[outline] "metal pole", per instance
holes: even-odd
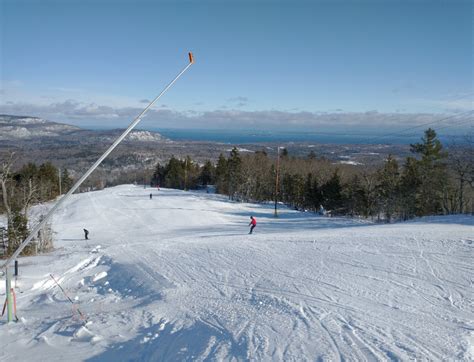
[[[7,321],[12,323],[13,319],[13,300],[11,290],[11,273],[8,268],[5,269],[6,283],[6,289],[7,309]]]
[[[58,168],[58,172],[59,184],[59,195],[62,195],[62,191],[61,178],[61,170],[62,169]]]
[[[41,222],[36,225],[29,235],[7,261],[1,267],[6,269],[12,260],[16,259],[21,252],[31,241],[38,232],[46,223],[56,211],[84,181],[117,146],[130,132],[141,120],[141,119],[145,114],[155,103],[181,76],[194,62],[193,54],[189,52],[189,63],[161,92],[135,119],[121,135],[109,148],[89,169],[72,187],[64,196],[60,198],[56,204],[49,211]]]
[[[275,208],[274,212],[274,216],[277,217],[278,217],[277,204],[278,200],[278,196],[279,170],[279,151],[280,147],[278,145],[277,150],[277,158],[276,173],[275,192],[275,204],[274,208]]]
[[[187,191],[187,156],[185,159],[185,165],[184,174],[185,172],[184,179],[184,191]]]

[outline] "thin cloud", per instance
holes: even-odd
[[[305,129],[310,130],[356,128],[386,128],[407,127],[439,120],[444,115],[421,113],[381,113],[376,110],[372,110],[365,112],[343,112],[339,109],[332,112],[286,111],[273,110],[247,111],[236,109],[222,109],[200,112],[195,110],[175,111],[165,108],[151,109],[143,121],[143,126],[154,127],[189,128],[228,128],[279,129]],[[79,102],[70,98],[63,102],[57,102],[46,105],[39,105],[23,103],[0,104],[0,113],[7,114],[16,114],[36,116],[55,121],[79,125],[84,122],[90,124],[94,120],[106,127],[109,120],[116,127],[125,126],[143,110],[141,107],[114,107],[92,103]]]
[[[250,100],[246,97],[242,96],[238,96],[238,97],[229,98],[227,101],[231,103],[242,102],[247,102]]]
[[[246,97],[242,96],[238,96],[236,97],[230,98],[226,101],[230,104],[233,104],[234,107],[240,108],[244,107],[249,103],[249,99]]]

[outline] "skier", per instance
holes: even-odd
[[[326,215],[326,211],[322,205],[320,205],[319,214],[320,215],[324,216]]]
[[[87,229],[82,229],[84,230],[85,240],[88,240],[88,236],[89,232]]]
[[[249,233],[250,234],[252,234],[253,230],[255,227],[257,223],[255,218],[252,216],[250,216],[251,222],[250,220],[249,226],[251,226]]]
[[[152,193],[150,193],[149,198],[152,199]]]

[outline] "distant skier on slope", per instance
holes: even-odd
[[[152,199],[152,193],[150,193],[149,196],[150,199]]]
[[[86,240],[88,240],[89,231],[88,230],[84,228],[83,231],[84,231],[85,239]]]
[[[256,226],[257,223],[255,218],[252,216],[250,216],[251,222],[250,220],[249,226],[251,226],[249,233],[250,234],[252,234],[253,230]]]
[[[320,205],[319,211],[319,215],[325,216],[326,215],[326,211],[322,205]]]

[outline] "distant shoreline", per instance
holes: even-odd
[[[175,141],[191,141],[212,142],[228,144],[248,144],[271,143],[289,143],[293,142],[298,143],[332,144],[344,145],[351,144],[381,144],[406,145],[418,142],[423,134],[423,130],[414,134],[398,136],[396,135],[384,137],[387,133],[379,135],[372,133],[361,134],[320,132],[286,131],[240,130],[195,129],[146,128],[148,129],[141,129],[160,133],[165,138]],[[463,136],[455,135],[441,136],[440,135],[441,142],[449,142],[453,140],[461,141]],[[94,131],[103,129],[87,127]]]

